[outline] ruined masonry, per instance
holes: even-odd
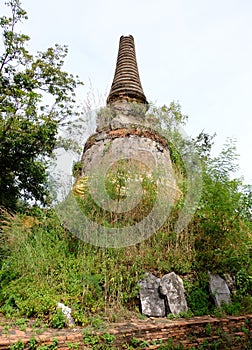
[[[149,163],[151,153],[171,168],[171,162],[167,142],[167,140],[154,131],[151,126],[151,122],[145,116],[148,104],[141,85],[136,58],[134,40],[132,36],[122,36],[120,40],[116,67],[113,81],[109,95],[107,99],[107,105],[104,109],[100,111],[97,117],[97,133],[89,137],[85,145],[82,157],[82,176],[85,176],[94,166],[93,161],[97,164],[105,154],[108,161],[113,162],[116,153],[121,153],[121,158],[126,156],[139,158],[139,153],[143,163]],[[171,183],[175,181],[171,178]],[[149,170],[153,170],[151,166]]]
[[[71,196],[67,207],[70,226],[76,231],[75,223],[79,224],[78,237],[92,244],[109,247],[118,247],[129,246],[140,242],[156,232],[164,222],[162,217],[163,213],[166,221],[170,209],[179,197],[178,190],[173,172],[167,140],[158,133],[155,128],[155,119],[147,114],[148,104],[140,80],[137,64],[133,37],[129,35],[120,38],[116,67],[113,81],[107,101],[107,105],[97,113],[97,128],[96,133],[90,136],[85,145],[81,161],[81,173],[77,179],[72,191],[74,195],[85,197],[85,187],[88,179],[104,177],[97,188],[94,182],[93,195],[96,202],[112,216],[126,212],[138,214],[138,202],[125,202],[126,197],[133,197],[138,193],[135,187],[128,196],[125,183],[116,194],[116,200],[108,197],[104,187],[106,174],[112,169],[115,174],[122,160],[126,165],[127,177],[135,176],[133,180],[142,181],[142,173],[150,179],[155,172],[159,177],[154,178],[157,187],[156,202],[163,204],[158,207],[153,206],[154,216],[149,220],[141,218],[143,225],[133,218],[133,228],[129,224],[125,230],[116,228],[114,238],[113,231],[108,229],[105,235],[94,226],[92,220],[89,228],[86,221],[81,227],[83,220],[83,213],[75,206]],[[170,313],[177,315],[188,311],[184,288],[182,279],[173,272],[158,278],[148,272],[139,283],[141,311],[144,315],[162,317]],[[210,281],[210,292],[213,296],[217,307],[221,307],[223,302],[227,304],[230,302],[230,293],[226,282],[217,275],[209,274]],[[130,174],[132,168],[136,174]],[[138,230],[133,230],[138,224]],[[107,206],[104,208],[105,198]],[[121,206],[118,211],[118,202]],[[169,203],[166,207],[164,203]],[[146,217],[150,217],[149,212]],[[117,235],[118,231],[121,235]]]
[[[144,315],[148,316],[157,317],[161,317],[165,316],[170,313],[175,316],[183,313],[187,313],[188,310],[183,283],[182,279],[177,275],[173,272],[164,275],[161,279],[156,277],[150,273],[146,273],[143,279],[139,281],[140,293],[140,299],[141,311]]]
[[[132,36],[122,36],[120,40],[116,67],[113,81],[109,95],[107,99],[107,107],[100,111],[97,117],[97,133],[89,137],[85,145],[82,160],[83,167],[82,172],[82,176],[88,173],[93,166],[92,161],[99,154],[103,156],[107,152],[107,158],[114,159],[115,153],[120,152],[127,157],[127,149],[130,158],[142,148],[141,157],[142,161],[148,163],[151,153],[157,156],[171,168],[171,164],[167,141],[164,137],[161,136],[153,130],[151,122],[145,115],[148,105],[140,80],[136,58],[134,40]],[[163,154],[158,156],[158,152]],[[128,143],[125,139],[130,140]],[[130,146],[131,143],[135,145]],[[170,180],[174,182],[172,178]]]
[[[118,104],[118,102],[126,101],[130,102],[135,101],[138,103],[147,104],[146,98],[143,92],[142,86],[140,80],[137,64],[135,51],[134,40],[132,35],[128,36],[121,36],[119,46],[118,56],[117,61],[115,73],[111,89],[109,95],[107,99],[107,104],[111,105]]]
[[[216,274],[211,274],[209,271],[209,288],[214,300],[216,307],[220,308],[222,307],[222,303],[229,304],[231,303],[230,291],[228,286],[225,280],[218,275]]]
[[[177,275],[173,272],[172,272],[163,276],[160,282],[160,291],[161,295],[164,295],[167,301],[167,303],[169,307],[169,311],[174,315],[178,315],[182,313],[187,313],[188,309],[185,294],[183,283],[182,279]]]
[[[160,278],[158,278],[151,273],[147,272],[142,280],[139,281],[140,291],[139,295],[140,299],[141,311],[144,315],[151,317],[151,316],[158,317],[162,317],[166,316],[167,312],[166,310],[165,299],[161,296],[159,288],[160,288]]]
[[[143,91],[138,70],[133,36],[129,35],[120,37],[118,54],[114,77],[108,97],[106,106],[97,113],[97,131],[87,139],[81,160],[82,168],[80,176],[75,183],[73,191],[80,194],[85,181],[89,181],[89,188],[93,187],[92,194],[97,204],[108,212],[118,214],[132,211],[132,218],[142,211],[136,209],[142,194],[142,180],[146,179],[157,186],[157,198],[156,203],[162,203],[162,207],[153,205],[152,216],[148,216],[145,221],[139,220],[134,222],[140,222],[137,228],[138,232],[129,226],[128,235],[122,234],[120,238],[115,237],[114,241],[110,234],[102,242],[102,234],[98,233],[97,244],[106,245],[112,247],[127,246],[135,244],[149,237],[164,223],[178,196],[178,190],[173,172],[168,145],[168,141],[155,130],[155,118],[147,114],[148,103]],[[115,189],[117,198],[109,198],[104,187],[109,173],[118,174],[123,163],[125,174],[124,184]],[[114,176],[113,181],[117,182]],[[90,242],[94,243],[91,237]],[[103,176],[105,180],[101,180]]]

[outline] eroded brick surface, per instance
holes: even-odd
[[[174,345],[183,345],[184,349],[197,348],[204,343],[211,344],[217,343],[223,344],[223,349],[234,349],[236,350],[245,349],[242,343],[245,343],[252,348],[252,344],[248,345],[252,336],[252,315],[246,315],[237,317],[228,317],[224,319],[220,319],[212,317],[197,317],[189,319],[169,320],[165,318],[159,319],[150,318],[145,320],[134,320],[122,323],[109,324],[105,333],[109,333],[115,336],[114,346],[118,349],[122,349],[124,343],[130,343],[133,337],[150,343],[155,341],[164,343],[171,338]],[[27,327],[25,331],[21,331],[17,326],[6,330],[4,326],[0,326],[0,350],[6,350],[20,339],[25,344],[25,348],[28,349],[28,345],[30,339],[36,339],[38,345],[51,345],[57,338],[58,345],[58,349],[63,350],[69,348],[69,343],[75,344],[79,343],[79,349],[90,349],[91,347],[84,345],[83,338],[83,332],[85,328],[78,327],[74,329],[65,329],[61,330],[47,329],[37,336],[38,329]],[[150,344],[149,349],[158,349],[159,345]],[[102,332],[94,332],[94,335],[99,335],[101,338]],[[222,349],[220,346],[216,349]]]

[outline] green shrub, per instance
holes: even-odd
[[[52,328],[56,328],[61,329],[65,327],[65,317],[62,311],[63,310],[57,310],[56,312],[51,314],[50,317],[50,325]]]
[[[199,316],[206,315],[210,313],[210,308],[211,306],[209,298],[209,294],[205,286],[195,285],[190,292],[187,297],[187,299],[188,305],[190,309],[195,316]]]

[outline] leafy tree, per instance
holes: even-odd
[[[16,208],[19,199],[26,200],[32,199],[45,204],[49,195],[46,183],[47,177],[47,160],[52,154],[57,142],[57,134],[60,126],[67,122],[67,119],[75,114],[75,89],[78,85],[82,84],[78,78],[66,72],[62,69],[68,50],[66,46],[56,45],[34,55],[27,50],[27,43],[30,38],[26,35],[18,33],[16,28],[23,20],[27,20],[27,12],[22,8],[20,0],[11,0],[6,3],[11,12],[11,17],[4,16],[0,18],[0,23],[3,41],[1,49],[0,62],[0,206],[12,209]]]
[[[208,157],[204,157],[209,150],[209,137],[204,137],[206,144],[202,149],[203,158],[202,165],[203,186],[201,199],[192,224],[193,229],[195,236],[195,246],[201,267],[212,270],[216,270],[220,272],[227,271],[236,272],[243,264],[250,264],[249,250],[251,226],[252,188],[248,185],[244,185],[242,179],[233,177],[235,173],[238,169],[236,148],[232,139],[228,141],[219,155],[215,157],[211,157],[209,152]],[[201,143],[202,137],[197,140]]]

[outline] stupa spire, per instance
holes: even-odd
[[[109,95],[107,99],[107,104],[113,104],[122,101],[130,101],[128,102],[137,101],[135,102],[146,104],[147,102],[146,98],[143,91],[139,75],[135,51],[134,39],[132,35],[127,36],[121,36],[120,39],[118,54],[115,72],[113,81]]]

